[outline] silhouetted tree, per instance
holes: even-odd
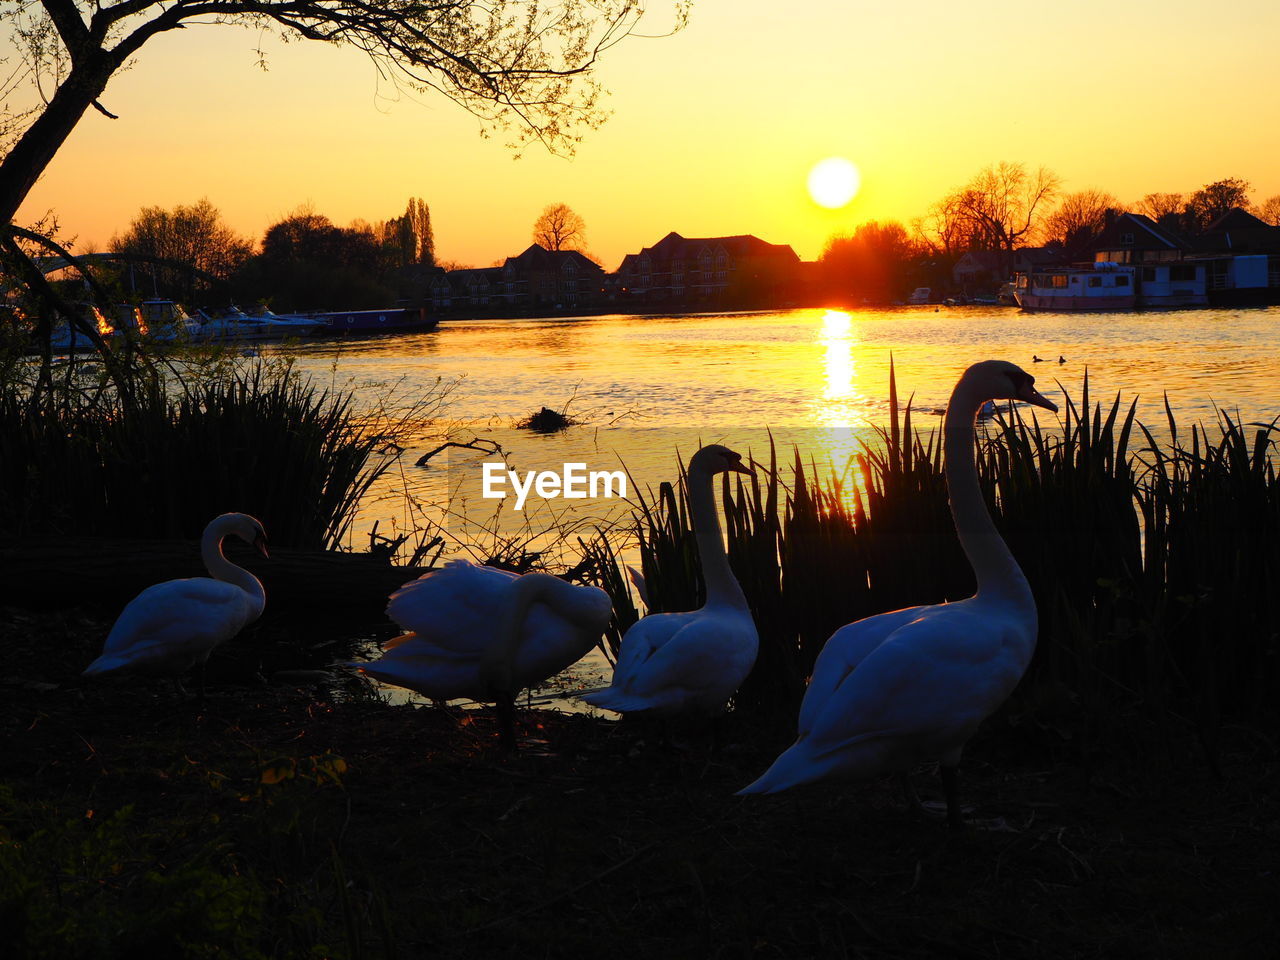
[[[110,245],[112,252],[140,257],[176,261],[223,280],[229,280],[244,264],[253,252],[251,241],[238,235],[222,221],[220,212],[205,198],[190,206],[178,205],[171,212],[158,207],[143,208],[123,233],[112,238]],[[155,284],[151,292],[187,301],[208,291],[208,285],[191,272],[178,268],[148,267],[148,279]]]
[[[1162,226],[1177,228],[1179,225],[1180,215],[1184,205],[1184,195],[1180,193],[1157,193],[1146,194],[1136,205],[1136,212],[1143,214]]]
[[[384,246],[371,229],[337,227],[326,217],[304,209],[271,226],[265,233],[260,254],[247,264],[238,282],[241,288],[253,291],[254,298],[271,300],[274,309],[298,310],[375,308],[386,305],[395,299],[395,293],[387,279],[392,264]]]
[[[829,291],[836,295],[885,300],[901,297],[912,286],[916,259],[921,251],[901,223],[869,221],[858,226],[852,236],[839,236],[829,239],[820,257],[821,271]]]
[[[1248,181],[1237,178],[1228,178],[1205,186],[1190,196],[1183,210],[1183,226],[1188,232],[1195,233],[1204,231],[1219,217],[1237,207],[1245,208],[1249,207],[1248,194],[1251,186]]]
[[[1101,233],[1107,224],[1109,215],[1119,211],[1120,203],[1112,194],[1096,189],[1088,189],[1063,196],[1055,210],[1045,218],[1041,232],[1045,242],[1056,244],[1065,250],[1074,251],[1082,249]]]
[[[1023,239],[1033,232],[1044,205],[1055,196],[1061,181],[1058,175],[1041,166],[1034,174],[1028,174],[1024,164],[1003,161],[979,172],[959,194],[956,201],[960,218],[967,223],[969,236],[984,249],[1012,251]]]
[[[1272,226],[1280,226],[1280,194],[1268,198],[1257,208],[1256,215],[1261,219]]]
[[[395,250],[398,264],[403,267],[414,265],[435,267],[434,239],[428,205],[421,198],[410,198],[404,214],[380,225],[379,232],[384,243]]]
[[[546,206],[533,225],[532,235],[533,241],[548,250],[584,250],[586,243],[585,233],[586,229],[584,219],[564,203],[556,203]]]
[[[956,191],[933,204],[924,217],[913,222],[913,228],[917,238],[931,249],[951,259],[955,259],[972,247],[972,239],[969,234],[969,224],[963,215],[961,200],[962,191]]]

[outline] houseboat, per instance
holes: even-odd
[[[1019,306],[1028,311],[1079,311],[1088,312],[1133,310],[1136,305],[1134,277],[1135,267],[1109,262],[1097,262],[1088,267],[1072,267],[1042,268],[1033,273],[1019,273],[1016,278],[1015,297]]]
[[[1252,306],[1280,304],[1280,254],[1253,254],[1214,258],[1208,261],[1208,301],[1211,306]]]
[[[427,331],[436,327],[439,318],[428,314],[425,308],[415,307],[395,307],[382,309],[333,312],[309,315],[308,318],[320,321],[314,335],[323,336],[414,331]]]
[[[1014,296],[1024,310],[1087,312],[1200,307],[1208,305],[1207,288],[1208,264],[1203,261],[1182,260],[1134,264],[1100,261],[1087,265],[1041,269],[1029,274],[1018,274]]]

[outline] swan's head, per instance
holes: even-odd
[[[269,557],[265,530],[260,522],[251,516],[241,513],[229,513],[216,518],[210,525],[210,529],[216,527],[219,537],[234,535],[253,546],[262,556]]]
[[[714,444],[703,447],[691,458],[689,468],[691,472],[696,468],[709,474],[732,472],[754,475],[754,471],[744,463],[741,455],[723,445]]]
[[[1015,400],[1035,405],[1056,412],[1057,406],[1038,392],[1034,387],[1035,377],[1014,364],[1006,361],[990,360],[974,364],[966,370],[962,379],[979,393],[981,400]]]

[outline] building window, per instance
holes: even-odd
[[[1154,282],[1156,279],[1156,271],[1154,267],[1144,267],[1142,271],[1142,278],[1144,282]]]
[[[1102,278],[1099,276],[1092,276],[1088,278],[1088,286],[1092,288],[1101,287],[1102,285]]]
[[[1170,280],[1176,282],[1193,282],[1196,278],[1195,273],[1196,273],[1194,265],[1175,265],[1170,267]]]
[[[1117,274],[1115,278],[1115,286],[1120,287],[1128,287],[1130,279],[1128,275],[1122,274]]]
[[[1130,247],[1134,246],[1135,239],[1133,233],[1129,232],[1130,233],[1122,233],[1120,236],[1121,245],[1125,247]]]
[[[1068,279],[1066,275],[1053,275],[1051,279],[1051,286],[1055,288],[1066,288],[1068,285]]]

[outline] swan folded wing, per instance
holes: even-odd
[[[683,626],[653,653],[636,673],[627,687],[627,693],[651,701],[655,708],[680,710],[691,709],[714,709],[723,705],[740,686],[754,663],[758,642],[754,627],[748,622],[696,616]]]
[[[649,659],[692,621],[696,614],[687,612],[651,614],[636,622],[627,632],[622,641],[614,674],[613,686],[628,690],[631,681],[642,669]]]
[[[151,669],[180,672],[205,659],[214,647],[238,633],[255,615],[247,592],[234,585],[205,577],[160,583],[146,589],[127,605],[108,635],[102,655],[89,669],[94,672],[122,669],[140,670]]]
[[[842,749],[867,740],[890,737],[914,741],[925,751],[962,745],[978,724],[1008,696],[1024,669],[1008,652],[1013,626],[966,610],[963,602],[941,606],[899,628],[864,659],[838,686],[814,721],[805,742],[815,753]]]
[[[515,658],[515,673],[522,686],[537,683],[567,668],[581,659],[595,646],[607,624],[607,615],[597,631],[589,626],[576,625],[539,600],[530,607]]]
[[[415,691],[433,700],[483,699],[483,692],[474,660],[439,655],[439,650],[419,645],[407,653],[394,657],[385,657],[373,662],[348,664],[381,682]]]
[[[497,612],[503,607],[516,574],[457,560],[405,584],[391,595],[386,609],[387,615],[404,629],[441,648],[468,654],[486,645],[492,638]]]
[[[832,634],[819,654],[801,705],[798,725],[800,736],[808,733],[833,693],[860,664],[895,631],[919,616],[930,607],[913,607],[872,616],[844,626]]]

